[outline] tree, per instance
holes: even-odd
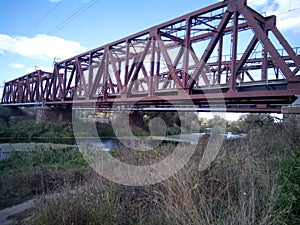
[[[247,133],[251,130],[268,127],[273,124],[274,124],[274,118],[269,114],[250,113],[249,114],[243,115],[240,117],[239,121],[241,125],[241,131]]]
[[[208,125],[211,127],[218,126],[222,126],[226,125],[227,127],[227,123],[226,119],[223,118],[217,115],[216,114],[213,118],[208,121]]]

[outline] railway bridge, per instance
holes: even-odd
[[[199,111],[211,111],[223,109],[229,112],[281,112],[282,107],[291,105],[300,93],[300,47],[291,47],[276,26],[276,16],[263,16],[248,6],[246,0],[225,0],[152,27],[105,45],[54,64],[53,72],[47,72],[38,70],[5,83],[1,101],[1,105],[12,106],[31,106],[38,105],[51,109],[69,107],[89,107],[105,110],[124,108],[143,110],[171,110],[175,108],[188,109]]]

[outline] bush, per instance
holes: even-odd
[[[5,138],[1,141],[6,142],[42,142],[53,143],[74,144],[74,137],[73,133],[72,126],[68,124],[53,122],[48,122],[44,123],[36,124],[35,120],[25,120],[21,121],[15,122],[8,125],[4,125],[5,132],[3,134]],[[1,123],[0,125],[0,134],[1,132]]]
[[[49,193],[60,189],[65,186],[72,187],[81,183],[84,179],[84,175],[89,167],[80,152],[75,152],[70,149],[36,149],[35,151],[29,152],[20,152],[12,153],[10,157],[0,161],[0,173],[1,171],[0,180],[0,208],[2,208],[16,204],[33,197],[38,194],[45,193]]]
[[[271,206],[274,211],[275,221],[279,223],[279,222],[293,225],[300,224],[300,149],[296,149],[295,151],[291,152],[289,156],[285,157],[279,158],[279,169],[277,173],[278,185],[276,190],[276,194],[272,202]]]

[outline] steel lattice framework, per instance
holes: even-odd
[[[6,83],[2,98],[1,104],[32,103],[40,102],[47,105],[94,104],[99,108],[110,107],[114,104],[124,105],[132,103],[142,106],[166,106],[171,104],[184,105],[188,97],[192,100],[194,105],[200,109],[206,109],[213,104],[217,104],[224,101],[228,111],[261,112],[279,112],[282,105],[291,104],[300,93],[300,48],[293,49],[288,43],[276,27],[276,16],[264,17],[249,7],[244,0],[226,0],[193,12],[111,43],[62,61],[55,64],[53,73],[47,73],[39,70]]]

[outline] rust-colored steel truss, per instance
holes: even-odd
[[[12,105],[20,103],[28,103],[29,106],[31,102],[32,103],[38,103],[45,102],[47,98],[47,93],[50,93],[51,91],[53,77],[53,73],[46,72],[39,70],[35,71],[26,75],[10,81],[5,83],[2,98],[1,104],[5,104]]]
[[[206,110],[222,104],[226,105],[227,111],[256,112],[279,112],[282,105],[291,104],[300,94],[300,48],[292,48],[276,27],[276,16],[264,17],[246,5],[246,0],[226,0],[193,12],[111,43],[62,61],[55,64],[53,73],[47,73],[39,70],[9,82],[5,84],[1,104],[30,103],[40,102],[47,105],[92,104],[99,108],[110,108],[113,104],[120,105],[134,104],[139,107],[166,107],[173,104],[181,106],[192,103],[195,108]]]

